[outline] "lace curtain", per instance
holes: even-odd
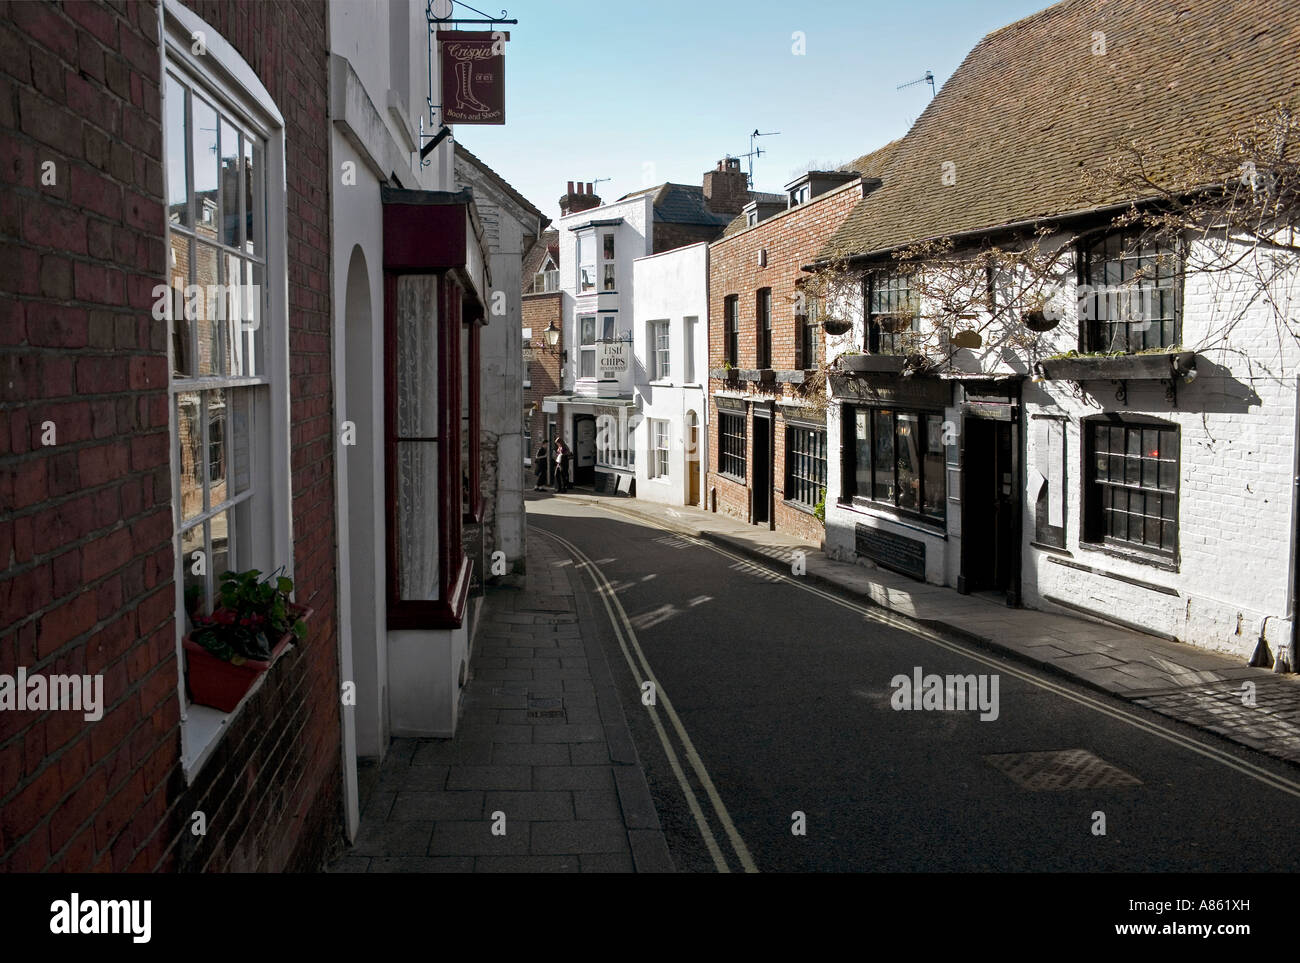
[[[396,349],[397,353],[397,486],[398,584],[401,600],[419,601],[438,600],[438,492],[436,296],[438,279],[432,275],[403,275],[397,281]]]

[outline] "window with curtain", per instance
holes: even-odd
[[[857,406],[844,406],[844,444],[843,499],[860,499],[887,505],[900,511],[939,521],[945,517],[946,481],[944,464],[943,417],[940,413]]]

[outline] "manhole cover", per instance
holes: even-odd
[[[554,710],[563,709],[563,702],[561,698],[553,697],[544,697],[530,696],[528,700],[528,708],[531,710]]]
[[[1073,749],[1067,750],[1003,754],[985,756],[986,761],[1025,788],[1038,791],[1086,789],[1142,785],[1140,780],[1085,750]]]

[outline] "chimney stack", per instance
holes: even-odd
[[[705,172],[703,176],[703,193],[706,204],[715,213],[736,215],[741,212],[750,199],[747,175],[740,168],[740,158],[726,157],[718,162],[715,170]]]
[[[562,217],[601,206],[601,198],[595,195],[591,183],[568,181],[567,186],[567,192],[558,200]]]

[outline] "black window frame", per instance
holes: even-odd
[[[755,367],[761,369],[772,367],[772,296],[771,287],[757,289],[755,296],[755,344],[756,350]]]
[[[943,410],[910,408],[885,405],[843,404],[841,410],[841,490],[838,501],[851,505],[886,509],[929,525],[945,525],[947,520],[947,469],[946,446],[941,441],[938,452],[929,451],[929,425],[932,420],[941,426],[946,422]],[[877,428],[877,413],[889,413],[892,434],[891,445],[893,499],[889,500],[877,498],[874,491],[864,494],[857,490],[857,450],[856,417],[859,411],[868,413],[869,445],[873,461],[880,450]],[[919,463],[915,471],[918,496],[916,509],[903,504],[903,487],[899,484],[898,425],[900,416],[916,416],[918,431],[926,440],[925,450],[920,453]],[[938,514],[924,510],[927,476],[926,463],[927,455],[939,455],[938,471],[941,487],[938,499],[940,508]]]
[[[784,501],[812,510],[821,500],[828,487],[828,465],[829,461],[828,434],[824,426],[807,425],[795,422],[785,424]]]
[[[1154,348],[1171,348],[1181,343],[1186,251],[1182,241],[1164,244],[1157,243],[1139,230],[1118,230],[1104,233],[1091,242],[1077,246],[1076,279],[1078,285],[1077,312],[1080,353],[1133,353]],[[1167,293],[1161,296],[1160,306],[1150,326],[1137,332],[1138,342],[1134,345],[1134,325],[1148,323],[1142,320],[1111,321],[1098,315],[1111,313],[1112,302],[1107,294],[1104,313],[1097,288],[1131,280],[1146,260],[1156,269],[1156,281],[1167,280]],[[1102,325],[1125,328],[1123,338],[1118,342],[1113,332],[1108,339],[1102,332]],[[1129,274],[1126,267],[1135,262],[1139,267]],[[1145,303],[1138,286],[1138,304]],[[1160,336],[1154,339],[1150,337],[1152,331],[1159,331]],[[1120,295],[1127,300],[1133,295]]]
[[[864,279],[865,332],[866,338],[865,350],[872,354],[897,355],[906,353],[906,345],[900,343],[906,333],[915,332],[919,313],[919,298],[911,287],[909,274],[894,270],[879,269],[867,273]],[[886,331],[881,323],[884,318],[896,319],[902,317],[909,317],[906,328],[898,329],[896,324],[890,326],[892,330]],[[910,312],[898,311],[899,301],[910,306]],[[886,297],[888,310],[881,310],[881,296]]]
[[[721,410],[718,417],[719,459],[719,473],[729,478],[742,482],[746,481],[747,457],[747,418],[745,413]]]
[[[822,342],[818,335],[819,325],[819,306],[815,297],[804,294],[804,313],[796,315],[795,346],[796,356],[795,369],[811,370],[818,366],[822,353]]]
[[[1178,560],[1181,465],[1181,426],[1175,423],[1149,418],[1124,416],[1109,413],[1084,420],[1082,424],[1083,468],[1081,475],[1084,487],[1080,539],[1081,547],[1109,550],[1140,558],[1148,558],[1165,565],[1176,565]],[[1155,545],[1146,541],[1148,522],[1155,520],[1160,524],[1160,542]],[[1128,539],[1133,516],[1142,518],[1142,542]],[[1149,431],[1156,433],[1157,455],[1149,455],[1146,446]],[[1124,537],[1115,536],[1116,515],[1124,515]],[[1107,458],[1106,478],[1099,477],[1099,457]],[[1173,458],[1167,456],[1165,436],[1173,436]],[[1117,481],[1110,478],[1118,464],[1125,480]],[[1117,509],[1116,493],[1124,492],[1123,509]],[[1137,482],[1130,481],[1133,460],[1137,462]],[[1133,495],[1141,497],[1140,512],[1134,512]],[[1158,498],[1157,515],[1150,514],[1152,497]],[[1099,447],[1101,429],[1107,434],[1105,450]],[[1148,485],[1148,465],[1153,465],[1154,485]],[[1117,443],[1115,432],[1122,433]]]
[[[739,362],[738,355],[739,316],[738,307],[739,295],[729,295],[724,298],[723,307],[723,333],[724,363],[736,368]]]

